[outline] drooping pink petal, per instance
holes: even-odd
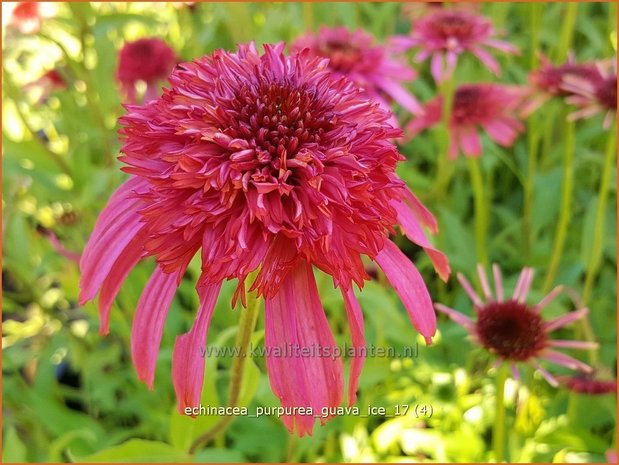
[[[400,297],[414,326],[424,337],[427,344],[431,344],[431,339],[436,331],[436,317],[430,296],[422,277],[414,265],[393,242],[386,240],[383,248],[375,259]]]
[[[110,272],[103,283],[101,289],[98,302],[100,319],[100,334],[106,334],[109,332],[109,314],[111,306],[128,274],[137,264],[143,255],[143,243],[146,237],[142,234],[137,234],[126,247],[121,255],[115,261]]]
[[[133,321],[131,339],[131,349],[133,362],[140,380],[144,382],[151,390],[153,385],[157,357],[162,337],[165,320],[171,303],[174,296],[180,280],[179,273],[166,274],[157,266],[145,287],[139,299]]]
[[[194,407],[199,405],[203,383],[205,366],[204,353],[208,329],[218,295],[221,287],[221,283],[216,284],[199,284],[198,291],[200,298],[200,305],[197,316],[190,331],[176,338],[173,351],[172,368],[173,383],[176,394],[178,411],[183,414],[186,407]]]
[[[347,291],[342,290],[352,341],[352,346],[355,355],[352,360],[350,371],[348,391],[348,405],[351,406],[356,402],[358,384],[365,358],[366,343],[364,335],[364,322],[362,310],[356,298],[352,286]]]
[[[416,98],[409,92],[404,89],[401,84],[395,81],[380,77],[376,77],[374,80],[379,87],[386,93],[392,97],[394,101],[401,105],[405,109],[415,115],[424,115],[424,109]]]
[[[493,119],[483,122],[482,126],[492,140],[503,146],[508,147],[512,145],[517,136],[517,131],[503,120],[499,119]]]
[[[317,347],[322,351],[335,352],[335,343],[320,301],[311,265],[302,259],[294,269],[289,272],[282,282],[279,291],[274,297],[265,299],[265,344],[269,377],[273,391],[279,397],[283,407],[311,407],[314,412],[319,412],[325,407],[337,407],[341,404],[343,387],[341,360],[337,357],[321,356],[315,352]],[[312,416],[300,415],[282,417],[290,432],[295,431],[300,435],[311,434],[315,420]],[[285,354],[288,347],[297,347],[302,351],[309,351],[310,355],[293,357],[276,355],[278,351]]]
[[[81,273],[79,303],[83,304],[95,296],[114,264],[117,258],[123,254],[127,246],[142,227],[141,218],[137,211],[143,203],[135,197],[135,191],[143,190],[146,183],[145,179],[131,178],[119,187],[99,216],[89,240],[82,254],[80,262],[80,269]]]
[[[404,192],[404,198],[406,202],[411,208],[418,221],[424,226],[428,228],[432,234],[436,234],[438,231],[438,226],[435,218],[432,214],[418,198],[412,192],[408,187],[405,187]]]
[[[599,344],[595,342],[589,341],[564,340],[563,340],[551,340],[548,345],[552,347],[565,348],[577,349],[588,350],[593,350],[599,348]]]
[[[558,380],[545,369],[538,363],[536,362],[532,362],[532,365],[538,370],[551,386],[555,387],[555,388],[559,386],[559,384]]]
[[[406,236],[413,242],[422,247],[431,259],[435,269],[443,281],[447,281],[450,273],[450,267],[447,257],[441,252],[432,246],[422,229],[410,208],[403,201],[392,201],[392,206],[395,208],[398,215],[398,220]]]
[[[475,306],[479,307],[483,306],[483,303],[469,282],[463,274],[457,272],[457,278],[460,283],[467,294]]]
[[[461,128],[459,132],[459,144],[463,151],[465,155],[476,157],[480,156],[482,152],[481,142],[478,134],[474,127],[469,127],[465,128]]]
[[[431,59],[431,73],[436,83],[442,82],[443,76],[443,55],[440,53],[434,53]]]
[[[499,65],[492,55],[484,49],[480,47],[475,47],[477,48],[472,49],[472,53],[493,73],[498,76],[500,76],[501,72]]]

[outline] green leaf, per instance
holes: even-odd
[[[19,437],[14,427],[10,427],[7,432],[3,440],[2,461],[4,463],[16,463],[27,462],[26,451],[26,447]]]
[[[217,448],[206,448],[197,453],[194,458],[196,463],[242,463],[248,461],[240,451]]]
[[[178,462],[191,462],[191,456],[179,451],[172,446],[162,442],[142,440],[143,439],[132,439],[120,445],[111,447],[107,449],[85,457],[73,457],[75,461],[87,463],[107,462],[120,463],[149,462],[155,463]]]

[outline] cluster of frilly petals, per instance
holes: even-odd
[[[127,99],[128,103],[136,103],[136,84],[141,81],[146,82],[146,90],[144,96],[144,103],[159,96],[158,84],[169,76],[177,61],[176,53],[166,42],[158,38],[143,38],[135,41],[125,43],[119,53],[118,61],[117,78]]]
[[[448,315],[451,319],[465,328],[471,336],[474,343],[478,344],[497,356],[499,362],[509,363],[516,379],[520,378],[517,363],[527,363],[536,368],[553,387],[560,385],[558,379],[540,365],[540,360],[544,360],[576,370],[588,373],[593,370],[587,364],[554,349],[562,348],[592,350],[598,347],[596,343],[584,341],[551,339],[550,334],[554,331],[586,316],[588,309],[583,308],[547,321],[542,318],[541,311],[562,292],[562,286],[557,286],[537,304],[531,305],[526,302],[533,280],[534,270],[526,267],[522,270],[511,298],[505,299],[501,271],[497,265],[493,265],[495,295],[491,292],[490,284],[483,267],[479,264],[478,271],[483,297],[479,296],[463,275],[457,274],[459,282],[472,301],[477,317],[475,321],[463,314],[440,303],[434,304],[437,310]]]
[[[591,74],[584,76],[570,74],[563,78],[562,89],[570,94],[566,99],[567,103],[577,106],[580,109],[568,115],[568,120],[574,120],[582,118],[589,118],[600,113],[605,114],[603,126],[608,129],[617,111],[617,74],[616,61],[612,61],[596,63],[595,69]]]
[[[393,58],[384,46],[375,44],[372,36],[361,29],[353,32],[342,26],[334,28],[322,26],[317,34],[307,34],[295,40],[291,46],[291,50],[297,52],[307,48],[311,56],[329,58],[329,69],[337,76],[345,76],[365,90],[367,97],[378,101],[386,111],[391,111],[389,101],[393,100],[406,110],[417,115],[424,113],[417,99],[403,87],[401,83],[413,80],[416,76],[416,72],[400,60]],[[397,121],[393,117],[392,124],[397,127]]]
[[[387,123],[391,115],[369,99],[348,78],[332,76],[326,59],[311,57],[307,50],[285,57],[282,44],[267,46],[261,56],[252,44],[240,47],[237,53],[220,51],[177,67],[170,77],[171,87],[159,98],[141,106],[127,105],[128,114],[121,118],[125,171],[132,176],[114,194],[99,218],[81,259],[81,303],[99,296],[102,333],[107,332],[110,306],[127,274],[143,257],[156,256],[157,265],[138,302],[132,330],[132,356],[140,379],[152,385],[165,317],[182,275],[196,253],[201,253],[202,273],[197,284],[200,306],[192,329],[176,339],[173,357],[173,379],[180,410],[199,403],[205,367],[199,349],[205,345],[210,318],[223,280],[239,280],[232,304],[245,298],[245,280],[252,271],[258,273],[249,288],[265,298],[265,345],[269,348],[331,346],[335,343],[321,304],[313,274],[314,266],[330,276],[342,292],[354,347],[364,346],[363,317],[353,290],[353,282],[361,287],[368,278],[361,258],[365,255],[378,263],[401,298],[414,325],[429,343],[436,329],[436,317],[423,279],[413,264],[388,237],[398,223],[410,240],[425,249],[442,279],[447,279],[449,267],[446,257],[429,243],[421,227],[437,232],[434,218],[394,173],[401,156],[391,140],[402,133]],[[315,357],[289,358],[266,357],[272,389],[285,407],[336,407],[343,397],[342,367],[340,359]],[[288,415],[284,420],[289,429],[303,434],[312,432],[314,417]],[[354,403],[363,357],[352,360],[348,400]]]
[[[492,72],[496,75],[500,75],[500,67],[498,63],[487,49],[488,47],[512,54],[519,52],[516,47],[506,42],[496,39],[496,32],[490,21],[484,17],[469,11],[450,9],[440,9],[429,13],[413,23],[411,32],[409,36],[397,36],[392,39],[392,45],[395,51],[405,51],[413,48],[420,49],[415,58],[417,62],[422,62],[431,56],[431,74],[437,83],[452,76],[454,70],[457,64],[458,56],[466,52],[473,54]]]
[[[502,146],[507,147],[512,145],[520,133],[524,130],[524,126],[517,116],[517,110],[524,95],[524,90],[519,87],[485,83],[478,84],[465,84],[457,88],[454,94],[449,123],[450,142],[449,157],[454,158],[460,153],[469,156],[481,156],[482,148],[477,128],[481,127],[493,141]],[[438,124],[442,121],[443,103],[443,98],[440,94],[425,105],[425,114],[412,120],[405,128],[408,137],[412,137],[423,130]]]

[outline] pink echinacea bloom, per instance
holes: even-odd
[[[352,32],[344,27],[329,28],[322,26],[317,34],[307,34],[295,40],[291,46],[293,53],[308,48],[310,56],[329,58],[329,69],[337,76],[345,76],[359,86],[364,89],[368,97],[377,101],[385,110],[390,111],[389,101],[393,100],[410,113],[418,115],[422,114],[423,110],[417,99],[402,86],[402,82],[411,81],[416,77],[416,72],[404,63],[392,57],[384,46],[374,44],[374,40],[371,35],[361,30]],[[393,125],[398,125],[394,118]]]
[[[568,120],[572,121],[582,118],[589,118],[600,113],[605,114],[603,128],[608,129],[617,111],[617,70],[615,61],[596,63],[596,73],[592,76],[582,76],[568,75],[563,78],[562,89],[572,94],[566,98],[566,102],[580,108],[568,116]]]
[[[415,266],[388,237],[398,223],[410,240],[425,249],[442,279],[447,279],[449,267],[446,257],[431,245],[421,227],[437,230],[435,219],[394,172],[402,157],[391,140],[402,133],[388,124],[389,114],[345,77],[333,77],[324,58],[310,57],[307,50],[286,57],[283,44],[265,45],[261,56],[253,44],[239,46],[238,52],[219,51],[176,67],[162,96],[141,106],[127,105],[128,114],[120,118],[124,169],[131,176],[113,195],[99,217],[81,259],[80,303],[98,296],[102,333],[108,333],[110,306],[128,273],[142,259],[155,256],[157,265],[138,302],[132,330],[132,354],[139,378],[151,386],[166,315],[179,283],[191,259],[200,252],[202,272],[196,286],[200,304],[192,329],[176,339],[172,364],[173,380],[180,411],[199,404],[205,365],[200,351],[205,345],[209,323],[223,280],[239,280],[232,304],[246,299],[246,279],[253,271],[257,277],[247,285],[265,300],[265,346],[271,355],[274,348],[335,345],[316,287],[314,267],[331,276],[343,296],[354,348],[365,346],[363,316],[352,285],[361,288],[368,277],[361,256],[375,260],[400,296],[412,322],[429,343],[436,330],[436,318],[427,288]],[[267,367],[272,388],[284,407],[309,407],[316,411],[341,404],[343,394],[342,364],[339,358],[315,357],[294,358],[267,356]],[[305,415],[286,415],[282,419],[290,431],[310,435],[316,419]],[[363,357],[353,358],[348,389],[348,403],[354,403]]]
[[[495,75],[500,75],[500,65],[486,48],[491,48],[512,54],[518,53],[518,49],[509,43],[496,39],[497,33],[489,20],[478,14],[460,9],[441,9],[432,11],[418,20],[414,21],[410,35],[394,37],[391,42],[394,50],[402,52],[412,48],[421,49],[415,56],[416,62],[422,62],[431,57],[430,69],[435,82],[440,83],[445,78],[450,78],[457,64],[458,56],[466,52],[473,54]]]
[[[457,88],[453,97],[452,109],[449,122],[450,144],[448,155],[451,159],[456,158],[459,152],[469,156],[477,157],[481,155],[482,149],[477,127],[481,127],[493,141],[502,146],[509,147],[514,143],[517,137],[524,129],[524,125],[517,117],[516,110],[521,101],[524,94],[523,88],[484,83],[482,84],[465,84]],[[425,105],[425,114],[412,120],[405,128],[407,138],[412,137],[418,133],[441,122],[443,109],[443,97],[439,95]]]
[[[177,61],[176,53],[166,42],[158,38],[144,38],[125,43],[119,53],[118,61],[117,78],[127,99],[128,103],[136,103],[136,84],[140,81],[147,83],[144,98],[144,102],[157,98],[159,94],[159,83],[168,78]]]
[[[483,294],[483,298],[478,295],[463,275],[458,273],[457,277],[463,288],[472,301],[477,318],[473,319],[440,303],[435,304],[435,308],[449,317],[468,331],[474,343],[484,348],[497,357],[500,362],[508,363],[511,367],[514,378],[519,379],[518,363],[526,363],[536,368],[553,387],[560,385],[558,379],[539,364],[542,359],[568,368],[585,372],[592,372],[591,368],[583,362],[556,350],[560,348],[591,350],[598,347],[596,343],[584,341],[550,339],[552,331],[585,317],[588,311],[585,307],[550,320],[542,318],[541,311],[562,292],[562,286],[557,286],[537,304],[530,304],[526,302],[533,279],[533,269],[527,267],[522,270],[511,298],[505,298],[501,272],[497,265],[493,265],[495,295],[492,294],[488,278],[482,266],[478,264],[478,273]]]

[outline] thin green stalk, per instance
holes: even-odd
[[[451,143],[449,129],[449,124],[453,107],[453,103],[455,92],[455,83],[452,75],[443,82],[440,87],[443,98],[441,126],[442,132],[440,152],[437,169],[436,184],[435,182],[436,195],[438,199],[444,198],[452,173],[451,165],[449,161],[449,150]]]
[[[238,357],[233,360],[232,371],[228,401],[229,407],[237,407],[239,401],[245,372],[246,360],[250,355],[249,352],[251,342],[251,338],[255,328],[258,317],[260,305],[260,299],[257,298],[254,291],[248,295],[247,309],[243,310],[240,317],[239,328],[235,344],[240,348],[240,353]],[[213,439],[220,433],[224,431],[234,418],[234,416],[224,416],[213,426],[194,441],[189,450],[191,454],[195,453],[200,447],[206,444]]]
[[[561,205],[552,254],[543,287],[544,293],[549,291],[554,282],[563,251],[570,220],[573,188],[574,176],[574,151],[575,147],[574,132],[574,122],[566,122],[566,128],[564,152],[563,167],[563,180],[561,196]]]
[[[524,186],[523,217],[523,240],[525,251],[525,256],[530,258],[533,240],[532,235],[532,220],[533,210],[534,188],[538,162],[539,132],[538,125],[530,121],[528,127],[528,154],[527,173]]]
[[[567,59],[569,50],[571,46],[574,33],[578,7],[578,2],[565,2],[565,14],[563,18],[563,25],[559,45],[557,50],[556,63],[562,63]]]
[[[599,191],[596,212],[590,258],[587,269],[583,294],[583,302],[587,304],[590,298],[594,281],[601,264],[604,240],[605,218],[606,208],[611,177],[613,169],[616,153],[616,149],[617,135],[615,131],[610,131],[606,149],[605,159]]]
[[[471,182],[473,187],[474,201],[475,229],[475,236],[477,256],[478,262],[485,266],[489,263],[486,250],[486,242],[488,222],[488,208],[480,166],[480,158],[469,157],[468,160]]]
[[[502,363],[497,372],[496,379],[496,388],[495,397],[496,401],[495,410],[495,420],[493,434],[493,442],[494,458],[497,463],[505,461],[506,418],[505,399],[505,385],[508,375],[508,366],[506,363]]]

